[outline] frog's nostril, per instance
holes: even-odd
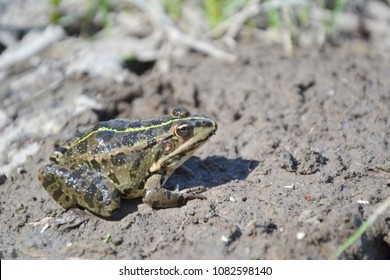
[[[215,121],[213,124],[214,124],[214,132],[217,131],[218,127],[218,125]]]

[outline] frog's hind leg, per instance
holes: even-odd
[[[39,179],[46,190],[61,206],[67,209],[70,208],[80,206],[89,210],[99,215],[107,217],[111,216],[120,206],[120,196],[114,185],[109,179],[105,178],[103,174],[89,170],[84,166],[76,166],[70,170],[62,166],[52,164],[48,164],[39,169]]]

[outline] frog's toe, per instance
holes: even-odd
[[[183,193],[197,193],[204,192],[208,190],[206,187],[202,186],[197,186],[199,187],[194,187],[181,190],[180,192]]]

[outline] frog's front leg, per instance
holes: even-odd
[[[62,166],[53,164],[49,164],[40,168],[39,173],[39,179],[46,190],[61,206],[67,209],[74,207],[80,206],[89,210],[99,215],[107,217],[112,215],[119,207],[120,203],[120,196],[113,183],[101,173],[90,170],[86,166],[78,165],[71,169],[66,168]]]
[[[159,174],[153,174],[145,183],[144,193],[143,198],[143,202],[149,205],[154,208],[167,208],[181,206],[185,204],[188,200],[195,199],[205,199],[206,197],[200,194],[192,192],[206,191],[207,189],[203,187],[198,187],[194,188],[186,189],[182,191],[172,191],[165,189],[161,187],[162,176]]]

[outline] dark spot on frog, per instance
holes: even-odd
[[[131,128],[139,128],[143,126],[143,125],[142,121],[138,120],[137,121],[133,121],[131,124]],[[127,123],[126,124],[126,129],[129,127]]]
[[[100,186],[104,178],[101,176],[94,176],[96,177],[91,180],[91,185],[90,187],[94,186],[96,188],[99,184]]]
[[[95,204],[95,201],[101,202],[103,199],[102,190],[107,189],[103,187],[106,185],[100,185],[100,186],[93,184],[93,181],[92,183],[88,188],[88,192],[87,190],[84,194],[84,200],[88,205],[89,207],[94,208]],[[102,189],[100,190],[99,191],[99,186]]]
[[[213,124],[211,122],[205,121],[196,121],[195,126],[198,127],[212,127]]]
[[[135,170],[130,170],[129,173],[130,180],[131,178],[133,180],[137,178],[138,174],[139,173]]]
[[[133,133],[127,133],[127,134],[123,136],[122,140],[122,144],[125,146],[130,147],[136,143],[137,139],[138,139],[137,134]]]
[[[153,201],[152,204],[152,208],[159,208],[160,204],[161,203],[157,200],[155,201]]]
[[[83,199],[86,204],[87,202],[88,207],[93,209],[94,207],[93,196],[91,196],[88,192],[86,193],[85,194]]]
[[[108,165],[108,161],[106,159],[102,159],[101,161],[103,166],[107,166]]]
[[[110,178],[112,182],[113,182],[118,185],[120,185],[120,183],[118,179],[114,173],[109,173],[108,178]]]
[[[87,189],[87,185],[86,181],[82,178],[81,178],[79,174],[74,174],[73,172],[72,176],[70,176],[69,180],[67,180],[66,184],[67,184],[69,188],[71,188],[75,189],[76,192],[83,192]]]
[[[41,178],[42,184],[45,189],[48,189],[56,180],[55,176],[54,176],[51,174],[43,174],[44,178]]]
[[[144,182],[140,183],[137,189],[141,190],[144,189],[144,183],[142,183]]]
[[[153,140],[153,139],[155,136],[156,131],[159,131],[155,129],[148,129],[150,130],[146,130],[143,134],[146,139],[154,141]]]
[[[92,168],[100,172],[101,171],[101,167],[99,163],[94,159],[93,158],[90,162]]]
[[[114,166],[121,166],[125,164],[126,162],[126,156],[125,154],[121,152],[122,153],[115,154],[117,155],[112,155],[111,157],[111,161]]]
[[[76,148],[79,153],[81,154],[85,154],[87,152],[88,148],[88,142],[85,140],[82,141],[78,143]]]
[[[91,185],[88,187],[88,191],[86,192],[90,193],[91,196],[95,196],[98,191],[98,187],[95,185]]]
[[[186,198],[185,200],[184,196],[180,196],[178,199],[178,205],[181,206],[185,204],[186,202]]]
[[[61,189],[57,189],[56,191],[52,193],[52,198],[53,196],[54,200],[59,201],[60,197],[64,194],[63,193]]]
[[[115,132],[113,131],[99,131],[96,136],[96,137],[99,143],[101,141],[108,143],[107,142],[111,141],[111,139],[115,136]]]
[[[157,144],[157,140],[154,138],[150,139],[147,141],[147,146],[150,147],[155,146]]]
[[[73,156],[73,149],[71,149],[66,152],[66,156],[69,158],[72,158]]]
[[[135,155],[137,156],[134,156],[132,160],[132,164],[131,168],[135,170],[139,170],[138,169],[140,166],[141,162],[143,158],[143,157],[139,155]]]
[[[82,180],[82,174],[81,170],[75,170],[75,171],[71,173],[69,177],[66,179],[65,184],[71,187],[74,185],[78,188],[80,187],[79,184],[80,180]]]

